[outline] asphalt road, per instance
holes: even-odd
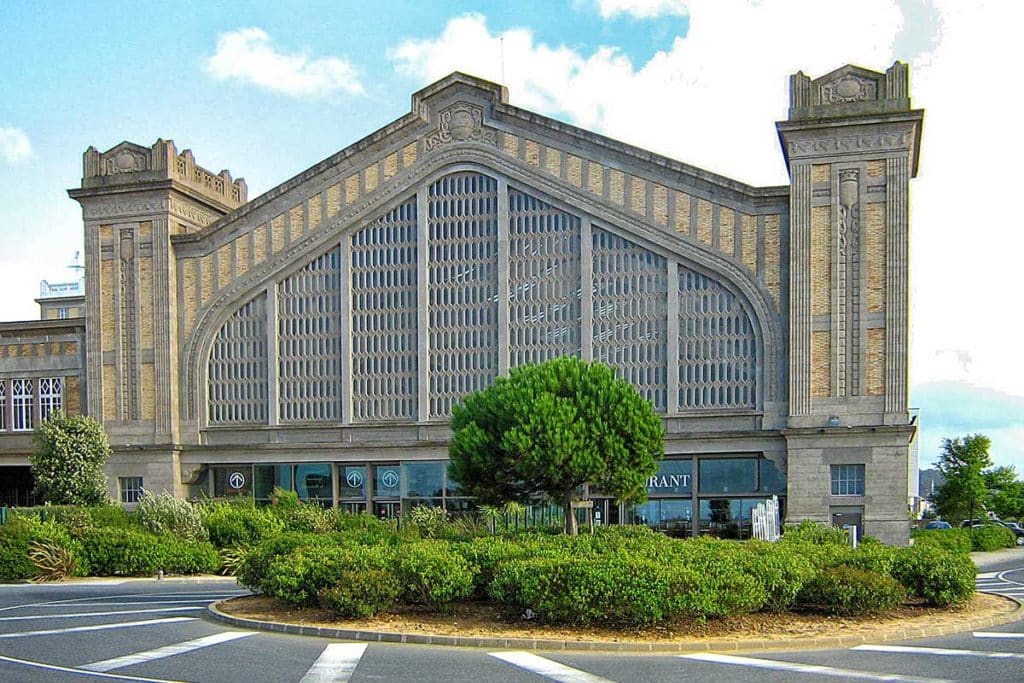
[[[233,629],[204,618],[207,603],[244,592],[231,582],[133,581],[91,582],[56,585],[0,585],[0,679],[3,683],[109,681],[283,682],[346,681],[500,682],[555,681],[570,683],[689,681],[741,682],[760,681],[1024,681],[1024,621],[980,632],[841,650],[815,650],[670,656],[549,652],[497,651],[405,645],[361,644]],[[1018,558],[987,563],[978,579],[980,589],[1024,597],[1024,562]]]

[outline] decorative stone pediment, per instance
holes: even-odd
[[[884,73],[877,72],[851,65],[844,66],[816,79],[812,79],[800,72],[791,76],[790,120],[824,118],[864,114],[878,114],[910,110],[908,88],[908,69],[906,64],[897,62]]]
[[[496,144],[495,132],[484,127],[484,111],[482,107],[466,102],[459,102],[439,112],[437,119],[437,129],[425,137],[425,147],[428,152],[449,143],[470,141],[479,142],[493,146]]]

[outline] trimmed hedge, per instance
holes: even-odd
[[[339,581],[334,588],[325,589],[318,595],[318,600],[321,605],[334,611],[339,618],[364,618],[386,611],[394,606],[402,592],[402,587],[398,579],[390,571],[373,569],[343,572],[339,577]]]
[[[915,529],[910,532],[915,546],[935,546],[954,553],[967,554],[972,551],[972,537],[970,529]]]
[[[1016,543],[1016,535],[1009,528],[994,524],[988,524],[982,527],[969,530],[971,533],[972,551],[992,551],[1010,547],[1015,547]]]
[[[930,604],[940,606],[959,604],[971,598],[975,591],[975,576],[978,569],[967,554],[952,553],[936,546],[918,545],[898,549],[892,568],[892,576],[909,590],[912,595],[924,599]]]
[[[293,604],[305,606],[314,605],[321,591],[338,585],[346,572],[362,570],[391,570],[391,550],[385,546],[365,546],[353,545],[318,545],[298,547],[289,554],[279,556],[272,561],[266,574],[261,583],[261,589],[266,594]]]
[[[205,504],[200,508],[201,521],[209,536],[209,540],[218,548],[241,546],[250,546],[258,543],[263,539],[280,533],[284,526],[280,519],[270,511],[255,507],[250,501],[245,503],[227,502],[213,502]]]
[[[428,605],[437,608],[442,608],[454,602],[466,599],[473,593],[475,576],[478,569],[459,553],[456,546],[446,541],[438,540],[427,540],[398,546],[395,553],[394,569],[402,587],[404,599],[410,603]]]
[[[102,576],[135,576],[155,574],[159,570],[174,574],[213,573],[220,567],[220,557],[213,545],[205,541],[191,541],[171,535],[156,535],[141,529],[98,528],[88,532],[82,542],[84,556],[87,560],[91,575]]]
[[[906,590],[898,581],[879,573],[847,565],[841,565],[824,570],[810,580],[800,592],[799,601],[802,605],[817,608],[829,614],[844,616],[854,616],[878,612],[893,608],[902,602],[906,596]]]

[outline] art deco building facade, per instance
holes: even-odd
[[[909,181],[916,169],[923,112],[910,109],[906,66],[897,63],[884,74],[848,66],[819,78],[792,76],[789,118],[777,125],[792,182],[786,187],[752,187],[509,105],[504,87],[456,73],[414,94],[410,113],[250,202],[243,182],[208,172],[170,142],[86,151],[82,186],[69,192],[84,208],[86,273],[83,379],[86,412],[103,422],[116,452],[109,467],[112,494],[130,501],[140,487],[189,494],[268,496],[274,484],[293,488],[309,498],[385,516],[417,503],[468,506],[444,473],[452,405],[517,366],[569,354],[610,364],[652,403],[666,425],[666,461],[649,484],[650,502],[634,510],[593,494],[602,521],[643,521],[676,533],[744,534],[753,503],[780,494],[788,518],[859,522],[866,533],[897,542],[907,539],[907,456],[914,430],[907,411],[907,258]],[[0,354],[0,373],[9,393],[19,366]]]

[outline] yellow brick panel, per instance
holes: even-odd
[[[697,238],[708,245],[712,244],[713,236],[713,208],[711,203],[703,199],[698,199],[697,204]]]
[[[598,196],[603,196],[604,189],[603,166],[593,161],[588,161],[588,191]]]
[[[201,262],[201,296],[200,298],[201,306],[205,306],[213,292],[214,284],[214,260],[212,255],[207,255],[202,257]]]
[[[503,133],[503,148],[504,152],[514,157],[518,157],[519,151],[519,137],[507,133]]]
[[[345,204],[351,204],[357,201],[359,197],[359,178],[357,174],[354,174],[347,177],[345,183]]]
[[[277,253],[284,248],[285,240],[285,223],[284,216],[282,215],[271,220],[271,231],[272,253]]]
[[[222,289],[228,285],[232,276],[232,265],[231,244],[226,244],[218,249],[218,269],[217,288]]]
[[[690,208],[691,199],[690,195],[676,191],[675,194],[675,217],[674,221],[676,231],[685,234],[690,234]]]
[[[154,333],[153,329],[154,317],[153,292],[153,277],[152,258],[139,258],[139,311],[140,347],[144,349],[152,349],[154,344]]]
[[[67,415],[72,416],[81,415],[80,383],[78,376],[67,376],[64,382],[64,410]]]
[[[646,188],[647,184],[644,179],[636,177],[631,177],[631,205],[634,212],[644,215],[646,215],[647,204],[646,197]]]
[[[247,272],[249,267],[249,235],[244,235],[239,237],[234,241],[236,258],[235,263],[236,274],[241,275]]]
[[[830,164],[820,164],[818,165],[812,165],[811,172],[811,182],[826,182],[830,180]]]
[[[829,397],[831,393],[830,385],[831,371],[831,331],[812,331],[811,340],[811,395],[818,398]]]
[[[831,313],[831,254],[832,250],[831,237],[831,208],[827,206],[811,207],[811,252],[810,257],[811,279],[811,310],[813,315],[826,315]]]
[[[141,409],[141,417],[145,420],[152,420],[155,416],[155,371],[153,363],[142,363],[140,369]]]
[[[866,168],[868,177],[883,177],[886,173],[886,160],[875,160],[867,162]]]
[[[661,225],[667,226],[668,222],[668,188],[655,184],[653,187],[652,197],[653,201],[653,212],[655,221]]]
[[[113,236],[113,225],[101,225],[99,229],[99,236],[101,241],[107,241],[112,240]]]
[[[254,248],[254,264],[258,265],[267,259],[268,253],[268,228],[266,224],[262,224],[255,229],[253,233]]]
[[[101,312],[100,316],[101,336],[101,345],[104,350],[113,350],[116,344],[114,294],[114,260],[103,260],[101,264]]]
[[[139,223],[139,234],[140,238],[152,238],[152,221],[144,221]]]
[[[327,193],[327,204],[328,218],[333,217],[339,213],[341,200],[341,188],[340,184],[336,184],[328,188]]]
[[[372,192],[378,187],[379,181],[378,175],[379,175],[378,167],[376,164],[372,164],[366,168],[364,174],[364,187],[366,192]]]
[[[64,355],[76,355],[78,352],[77,342],[65,342],[63,347],[63,351]]]
[[[547,172],[555,176],[560,176],[562,161],[562,153],[560,150],[547,146],[545,154],[545,167]]]
[[[402,164],[403,168],[408,168],[415,164],[417,159],[418,151],[417,143],[411,143],[402,149]]]
[[[47,353],[48,356],[58,356],[62,355],[62,344],[59,342],[51,342],[49,346]]]
[[[867,204],[866,244],[867,270],[867,302],[869,312],[884,312],[886,295],[886,226],[885,215],[886,205],[882,203]]]
[[[765,260],[764,267],[764,281],[766,286],[772,294],[776,306],[778,309],[780,298],[780,266],[781,254],[780,225],[781,221],[779,215],[768,215],[765,220],[764,255]]]
[[[398,153],[393,153],[385,158],[384,163],[383,182],[387,182],[397,174],[398,168]]]
[[[303,232],[303,215],[304,213],[302,204],[292,208],[289,212],[289,240],[293,243],[299,240]]]
[[[525,159],[527,163],[535,167],[540,165],[540,146],[537,142],[530,140],[525,140]]]
[[[187,333],[191,330],[194,320],[197,307],[198,295],[196,290],[195,259],[187,259],[183,261],[183,301],[184,327],[183,333]]]
[[[106,420],[117,420],[116,391],[117,375],[115,367],[111,365],[103,366],[102,374],[103,418]]]
[[[311,231],[318,228],[321,224],[322,210],[322,199],[320,194],[310,198],[308,205],[308,227]]]
[[[741,259],[744,266],[753,273],[757,273],[757,220],[756,216],[743,214],[741,222]]]
[[[885,328],[872,328],[867,331],[867,365],[866,369],[867,389],[867,394],[873,396],[885,395]]]
[[[614,202],[620,205],[624,205],[625,201],[624,197],[625,177],[621,171],[611,169],[609,175],[609,187],[610,199]]]
[[[570,183],[577,187],[582,187],[582,160],[580,157],[569,154],[567,157],[567,178]]]
[[[720,211],[719,224],[719,250],[731,256],[735,255],[735,231],[735,214],[733,210],[729,209],[724,209]]]

